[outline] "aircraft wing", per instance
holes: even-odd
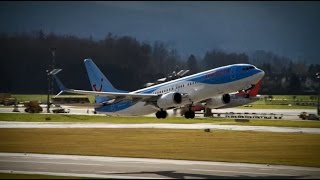
[[[159,96],[156,94],[139,94],[129,93],[111,92],[102,92],[92,91],[80,90],[70,89],[66,89],[62,91],[65,92],[77,94],[90,95],[94,95],[105,96],[110,97],[116,99],[152,99]]]
[[[155,94],[149,94],[141,93],[137,94],[133,93],[112,92],[107,92],[91,91],[81,90],[69,89],[64,86],[58,78],[54,75],[53,77],[54,77],[58,85],[61,90],[55,97],[59,96],[61,93],[66,92],[76,94],[90,95],[101,96],[106,96],[116,100],[117,101],[122,100],[124,99],[141,101],[150,102],[157,100],[157,99],[159,95]]]

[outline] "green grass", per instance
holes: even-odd
[[[15,97],[19,102],[30,101],[35,100],[45,102],[47,101],[47,94],[12,94],[12,97]],[[94,101],[94,96],[89,95],[86,97],[88,97],[90,102],[93,103]],[[50,95],[50,98],[54,97],[56,95]],[[65,96],[69,96],[71,95],[67,95]],[[60,95],[63,96],[65,95]]]
[[[249,104],[247,104],[252,106],[253,107],[248,107],[240,106],[235,108],[248,109],[315,109],[318,107],[310,104],[311,102],[315,104],[316,105],[317,103],[317,96],[313,95],[295,95],[297,98],[293,99],[293,95],[273,95],[273,100],[265,100],[265,98],[261,98],[261,99],[255,102]],[[303,100],[304,105],[300,105]],[[310,97],[313,97],[313,100],[310,99]],[[308,104],[305,103],[308,102]],[[291,106],[288,105],[291,104]],[[295,104],[298,103],[300,104]]]
[[[19,102],[28,101],[36,100],[43,101],[47,101],[47,95],[43,94],[12,94],[12,97],[15,97]]]
[[[274,99],[286,99],[291,100],[289,99],[304,100],[311,100],[311,99],[315,100],[317,99],[317,95],[276,95],[272,95]],[[295,96],[295,98],[293,97]],[[311,97],[313,98],[310,98]]]
[[[315,109],[318,107],[312,106],[302,106],[294,105],[290,106],[286,105],[276,105],[266,104],[250,103],[249,105],[253,106],[252,107],[248,107],[240,106],[235,108],[246,109]]]
[[[13,108],[15,106],[0,106],[0,108]]]
[[[231,131],[215,130],[211,132],[205,132],[202,130],[180,130],[158,129],[101,129],[79,128],[52,129],[36,128],[34,129],[0,129],[0,152],[35,153],[62,154],[92,155],[126,157],[138,157],[153,158],[176,159],[214,161],[237,162],[291,165],[320,167],[320,156],[318,155],[320,151],[320,134],[284,133],[257,132],[243,131]]]
[[[186,119],[183,117],[171,117],[164,119],[158,119],[154,117],[118,117],[98,116],[78,115],[56,114],[26,114],[4,113],[0,113],[0,121],[12,121],[35,122],[95,122],[116,123],[120,124],[121,123],[174,123],[186,124],[197,123],[207,123],[227,125],[236,125],[259,126],[268,126],[291,127],[301,127],[320,128],[320,121],[313,121],[307,120],[303,121],[281,120],[268,120],[254,119],[250,119],[250,122],[245,123],[243,122],[237,122],[233,119],[217,118],[204,118]],[[46,118],[50,118],[50,120],[46,120]]]
[[[0,173],[0,179],[84,179],[80,177],[74,177],[58,176],[45,175],[31,174],[14,174],[14,172],[12,173]]]

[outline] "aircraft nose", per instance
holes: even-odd
[[[260,73],[261,74],[261,78],[264,77],[265,73],[262,69]]]
[[[259,81],[264,77],[265,73],[263,70],[257,68],[255,72],[255,75],[252,77],[254,77],[254,81]]]
[[[258,70],[261,71],[257,74],[259,79],[262,79],[264,77],[265,73],[263,70]]]

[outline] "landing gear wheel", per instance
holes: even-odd
[[[190,118],[189,111],[186,111],[184,115],[186,119],[189,119]]]
[[[157,112],[156,111],[156,116],[159,120],[161,118],[165,119],[167,116],[167,112],[162,110]]]
[[[164,120],[167,116],[168,115],[166,111],[162,111],[162,117]]]
[[[156,112],[156,116],[159,120],[161,117],[161,111],[157,111],[159,112]]]
[[[195,112],[194,111],[190,111],[190,118],[193,119],[195,118]]]
[[[187,119],[191,118],[189,119],[193,119],[195,116],[195,112],[193,111],[189,111],[185,112],[185,118]]]

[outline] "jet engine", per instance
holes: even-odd
[[[223,94],[222,96],[218,96],[211,98],[206,101],[206,105],[204,105],[208,108],[212,108],[211,109],[217,108],[226,104],[230,103],[231,99],[230,95],[228,94]]]
[[[180,93],[174,92],[169,92],[171,93],[164,94],[157,100],[157,104],[160,108],[165,109],[172,107],[176,107],[182,103],[183,99],[182,95]]]

